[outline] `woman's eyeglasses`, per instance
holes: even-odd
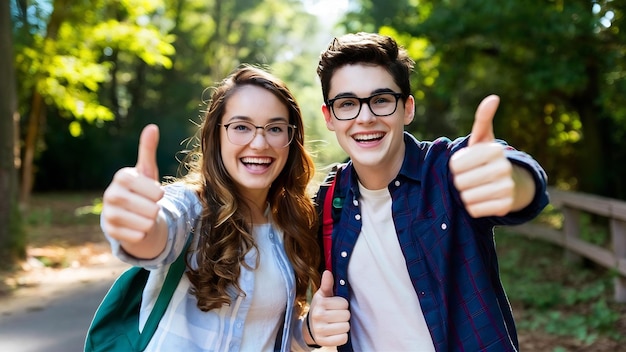
[[[258,130],[261,129],[264,136],[268,144],[275,148],[283,148],[289,145],[293,139],[294,133],[296,126],[283,122],[275,122],[269,123],[263,126],[258,126],[246,121],[237,121],[226,124],[217,124],[226,128],[227,137],[230,142],[234,144],[243,146],[249,144],[256,136]]]

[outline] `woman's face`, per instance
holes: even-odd
[[[288,133],[289,109],[273,93],[260,87],[252,85],[245,85],[238,88],[235,92],[227,101],[224,115],[221,121],[220,132],[221,154],[226,169],[242,193],[254,199],[261,197],[265,198],[273,181],[277,178],[285,166],[290,150],[289,146],[277,146],[281,140],[280,133]],[[278,123],[269,128],[263,129],[254,126],[265,126],[270,123]],[[244,145],[239,145],[245,142],[250,134],[255,134],[251,141]],[[223,127],[228,124],[228,128]]]

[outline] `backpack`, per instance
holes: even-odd
[[[154,306],[142,330],[139,332],[139,315],[144,288],[147,282],[150,271],[140,267],[132,267],[128,269],[117,278],[103,299],[93,317],[87,333],[84,345],[84,352],[111,352],[116,351],[123,352],[144,351],[155,332],[184,273],[186,268],[185,258],[192,235],[190,235],[184,249],[175,261],[170,266],[166,277]]]

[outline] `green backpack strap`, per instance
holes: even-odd
[[[185,271],[185,258],[189,242],[189,240],[183,251],[171,265],[154,306],[148,318],[140,335],[140,338],[138,342],[138,347],[141,351],[145,350],[156,330],[160,321],[161,320],[178,285]]]

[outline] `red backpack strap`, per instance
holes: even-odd
[[[325,266],[327,270],[332,271],[331,248],[332,250],[332,234],[334,222],[332,216],[332,205],[334,193],[334,190],[337,179],[338,178],[334,177],[326,193],[323,206],[322,232],[323,234],[323,247],[325,262]]]
[[[334,175],[331,174],[327,179],[331,178],[323,200],[322,221],[322,236],[324,260],[326,269],[332,272],[332,235],[334,223],[339,220],[342,204],[334,205],[339,209],[334,209],[333,207],[336,196],[335,191],[335,186],[340,176],[341,171],[348,165],[344,163],[336,166],[334,170],[335,171]],[[341,196],[338,200],[343,200]]]

